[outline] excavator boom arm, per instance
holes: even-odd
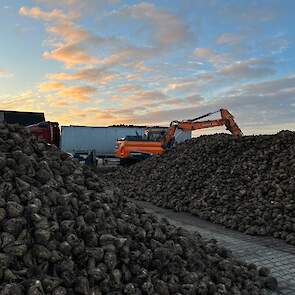
[[[176,127],[179,129],[186,131],[192,131],[194,130],[207,128],[216,127],[224,125],[224,121],[222,119],[219,119],[215,120],[211,120],[195,122],[182,122]]]
[[[178,129],[185,131],[191,131],[195,130],[208,128],[221,126],[225,125],[227,130],[229,130],[235,138],[244,135],[236,123],[233,117],[228,110],[224,109],[220,109],[221,119],[210,120],[204,121],[198,121],[198,119],[203,118],[215,113],[209,113],[207,114],[192,120],[182,121],[175,121],[171,122],[170,126],[167,131],[164,137],[162,142],[163,147],[165,147],[172,142],[176,131]]]

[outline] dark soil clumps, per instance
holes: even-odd
[[[282,131],[275,135],[246,136],[236,139],[224,134],[205,136],[193,139],[177,146],[160,157],[152,158],[130,167],[128,170],[122,169],[112,175],[111,180],[117,184],[128,197],[152,202],[156,205],[180,211],[189,212],[214,223],[222,224],[229,228],[252,235],[269,236],[285,240],[295,246],[295,133],[290,131]]]
[[[31,137],[27,130],[17,126],[0,124],[0,295],[49,295],[154,294],[210,294],[260,295],[267,294],[267,289],[275,289],[277,284],[266,269],[260,269],[231,257],[230,252],[220,249],[214,241],[206,241],[198,235],[193,235],[183,229],[172,226],[165,220],[159,220],[125,199],[119,191],[109,189],[101,178],[92,171],[69,158],[55,148]]]

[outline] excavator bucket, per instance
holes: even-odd
[[[226,127],[226,129],[230,131],[233,135],[233,137],[237,138],[238,137],[243,135],[242,131],[241,130],[237,124],[234,119],[234,117],[228,110],[224,109],[220,109],[222,119],[224,120],[224,124]]]

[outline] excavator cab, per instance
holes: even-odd
[[[160,129],[156,129],[150,128],[145,130],[144,135],[145,140],[149,141],[153,141],[156,142],[161,141],[164,136],[165,136],[166,130]]]
[[[116,157],[120,158],[123,165],[129,164],[141,160],[148,158],[155,155],[159,155],[163,152],[162,141],[164,135],[165,137],[166,130],[153,128],[149,128],[144,131],[143,136],[127,136],[123,139],[117,141],[115,151]]]

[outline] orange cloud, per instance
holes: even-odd
[[[55,93],[47,95],[48,107],[49,105],[50,109],[55,109],[56,111],[61,108],[69,107],[72,103],[71,101],[65,98],[57,97],[58,96]]]
[[[55,91],[56,90],[62,89],[66,86],[62,83],[58,82],[45,82],[43,83],[42,83],[38,86],[40,91],[45,92]]]
[[[80,46],[76,44],[64,44],[59,47],[53,51],[49,52],[48,51],[43,54],[43,57],[47,59],[51,59],[63,62],[68,68],[72,67],[76,65],[87,64],[94,64],[98,63],[98,59],[86,53],[86,50],[84,49]]]
[[[140,61],[136,63],[133,66],[134,69],[139,72],[147,72],[151,71],[151,68],[145,65],[144,61]]]
[[[53,81],[49,81],[51,82],[45,82],[40,84],[39,87],[40,91],[45,92],[55,92],[56,98],[60,102],[60,98],[64,98],[81,102],[89,101],[91,97],[91,95],[95,93],[96,92],[96,88],[89,86],[70,86],[72,87],[67,86],[62,83]],[[62,100],[61,104],[65,104],[67,102],[64,100]],[[54,101],[54,98],[51,97],[51,101]]]
[[[70,12],[66,15],[60,10],[55,9],[49,12],[45,12],[37,7],[29,8],[22,6],[19,11],[19,15],[27,16],[47,22],[52,22],[53,24],[47,28],[48,32],[55,35],[63,40],[63,43],[59,42],[52,43],[55,48],[51,51],[47,51],[42,54],[45,59],[53,59],[64,63],[69,68],[78,65],[90,64],[91,65],[98,62],[97,58],[88,54],[84,46],[80,42],[94,41],[95,37],[91,36],[91,34],[73,22],[74,19],[77,18],[77,14]]]
[[[113,113],[109,110],[103,111],[98,111],[98,109],[95,113],[95,118],[99,120],[108,120],[112,122],[115,120],[117,122],[119,122],[119,118],[116,118],[115,114]]]
[[[58,92],[57,95],[70,99],[72,99],[76,101],[81,102],[89,101],[91,97],[90,96],[96,92],[96,88],[89,86],[75,86],[71,87],[65,88]]]
[[[117,4],[121,1],[119,0],[69,0],[33,0],[36,2],[40,3],[45,4],[51,7],[58,7],[56,6],[66,7],[78,13],[95,11],[96,10],[100,8],[104,5],[110,4],[113,5]]]
[[[114,109],[107,109],[103,110],[94,108],[81,110],[77,108],[69,108],[65,110],[61,110],[55,114],[51,114],[46,117],[50,120],[54,120],[57,121],[61,124],[83,125],[94,126],[107,126],[115,124],[127,124],[133,122],[133,117],[126,114],[121,114]]]
[[[128,84],[126,85],[120,86],[118,89],[119,92],[123,92],[125,93],[132,92],[136,92],[142,90],[142,87],[141,87],[137,85],[134,85]]]
[[[26,91],[14,96],[10,95],[9,96],[5,95],[5,96],[0,95],[0,104],[2,109],[20,111],[43,111],[46,105],[46,101],[42,99],[42,96],[31,91]]]
[[[104,84],[106,84],[114,79],[118,74],[102,69],[96,68],[88,68],[90,69],[85,69],[73,74],[64,73],[60,73],[50,74],[47,76],[49,79],[56,80],[73,81],[74,80],[84,80],[90,82]]]
[[[33,18],[42,20],[47,22],[54,21],[67,21],[76,17],[78,16],[70,13],[66,15],[60,10],[55,9],[49,12],[45,12],[43,11],[38,7],[29,8],[24,6],[22,6],[19,10],[19,14],[23,16],[28,16]]]
[[[90,37],[89,33],[83,29],[75,25],[74,23],[70,22],[63,22],[49,27],[47,30],[50,33],[55,34],[61,37],[68,43],[76,43],[86,39]]]
[[[76,78],[76,74],[60,73],[54,73],[53,74],[49,74],[48,73],[47,78],[53,80],[70,81],[78,79]]]
[[[149,71],[150,69],[144,66],[143,60],[145,60],[154,56],[154,55],[159,53],[159,50],[155,48],[151,47],[137,47],[130,46],[123,48],[119,49],[112,54],[104,58],[99,60],[99,64],[106,66],[121,65],[128,66],[133,68],[138,71],[140,70],[145,71]]]

